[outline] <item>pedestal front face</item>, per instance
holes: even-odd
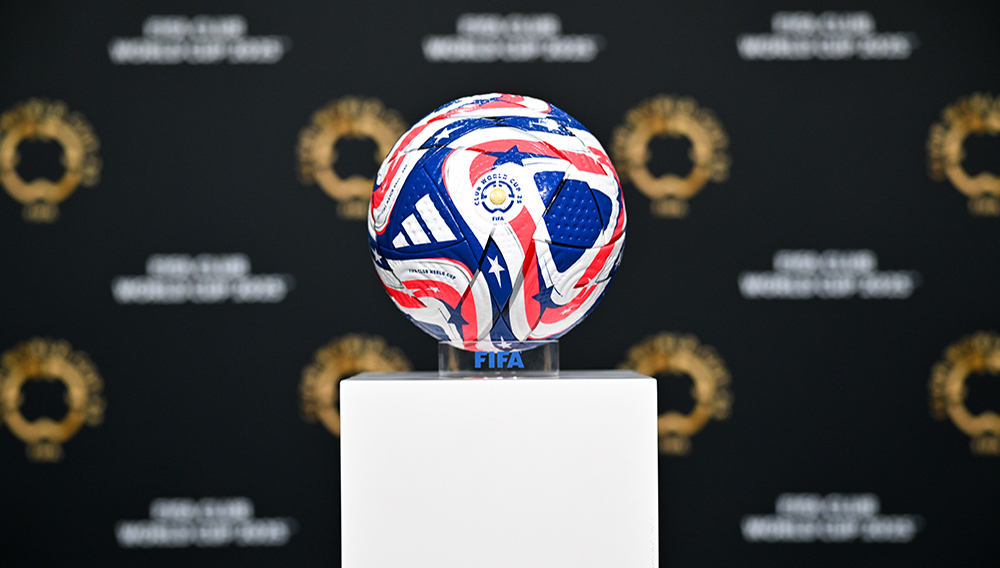
[[[342,551],[344,568],[595,567],[658,567],[656,380],[627,371],[600,372],[564,372],[556,379],[439,379],[437,373],[362,374],[341,382]]]

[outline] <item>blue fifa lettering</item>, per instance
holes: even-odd
[[[519,351],[515,351],[510,353],[510,357],[508,363],[508,368],[512,368],[517,367],[523,369],[524,367]]]

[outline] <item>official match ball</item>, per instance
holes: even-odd
[[[583,320],[603,297],[621,260],[627,220],[620,183],[604,148],[586,128],[563,111],[539,99],[508,94],[486,94],[458,99],[430,113],[402,136],[381,165],[376,178],[368,216],[369,243],[376,270],[390,298],[413,323],[437,339],[467,350],[503,350],[520,346],[524,341],[558,338]]]

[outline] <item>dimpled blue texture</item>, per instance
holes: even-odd
[[[546,206],[550,204],[551,200],[559,186],[565,176],[565,172],[555,171],[541,172],[535,173],[533,177],[538,189],[539,195]]]
[[[577,247],[566,247],[553,244],[549,244],[548,249],[553,261],[560,272],[564,272],[570,268],[588,249]]]
[[[585,182],[574,180],[567,180],[543,218],[552,243],[577,247],[588,248],[593,247],[603,227],[591,190]]]
[[[608,229],[608,225],[610,221],[611,217],[613,203],[610,197],[596,190],[592,195],[598,207],[599,214],[603,229]]]

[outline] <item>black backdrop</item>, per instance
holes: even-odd
[[[600,308],[561,341],[563,368],[610,368],[626,362],[629,348],[662,331],[691,336],[712,349],[731,377],[732,406],[693,435],[686,455],[664,453],[660,462],[661,562],[664,566],[993,565],[997,562],[1000,457],[971,450],[972,440],[951,419],[935,420],[929,401],[932,368],[965,336],[1000,329],[1000,220],[972,213],[953,183],[928,175],[928,136],[946,108],[975,93],[1000,93],[999,13],[990,3],[829,2],[657,3],[584,7],[575,2],[284,4],[267,6],[220,2],[27,3],[4,7],[0,23],[0,105],[5,112],[30,99],[64,102],[69,112],[82,113],[99,142],[100,180],[62,200],[54,223],[28,222],[13,195],[0,194],[0,350],[9,353],[31,338],[66,341],[89,357],[103,381],[103,423],[84,426],[63,444],[59,461],[32,460],[12,427],[0,432],[0,553],[6,565],[89,566],[339,565],[339,440],[326,426],[303,419],[303,370],[330,341],[355,333],[375,335],[402,351],[416,369],[434,369],[435,344],[400,315],[382,291],[367,254],[364,223],[338,215],[338,202],[298,176],[297,143],[314,112],[346,96],[375,97],[409,124],[458,96],[495,91],[532,95],[556,104],[586,125],[608,148],[629,110],[660,94],[688,97],[712,113],[728,137],[729,177],[708,183],[692,198],[685,218],[660,218],[636,185],[623,179],[629,211],[626,259]],[[428,35],[453,35],[462,13],[555,13],[565,35],[587,35],[601,51],[585,62],[429,62],[420,46]],[[273,63],[114,64],[108,50],[114,38],[139,38],[150,15],[242,15],[247,36],[274,36],[284,53]],[[747,60],[736,48],[742,34],[769,34],[776,11],[870,13],[878,31],[904,34],[913,51],[898,59]],[[288,293],[264,302],[119,303],[111,290],[116,278],[144,276],[151,255],[245,255],[253,275],[274,275]],[[771,272],[774,255],[784,250],[873,252],[880,271],[897,271],[917,287],[900,298],[761,298],[740,291],[741,274]],[[122,540],[121,521],[148,522],[156,498],[251,499],[256,519],[274,519],[292,533],[271,546],[243,546],[237,541],[174,543],[173,548]],[[775,499],[792,492],[880,502],[879,514],[918,531],[894,543],[826,536],[795,543],[753,536],[746,523],[775,516]],[[25,382],[20,407],[5,394],[5,417],[63,416],[61,380]],[[58,143],[30,139],[20,142],[19,178],[62,176]],[[659,137],[651,143],[653,175],[690,170],[685,137]],[[974,414],[1000,408],[997,376],[974,370],[967,377],[965,406]],[[971,174],[1000,167],[1000,149],[995,132],[966,139],[964,168]],[[690,376],[658,368],[661,411],[692,409]],[[375,169],[350,152],[365,144],[340,147],[342,176]],[[826,511],[819,520],[871,519]]]

